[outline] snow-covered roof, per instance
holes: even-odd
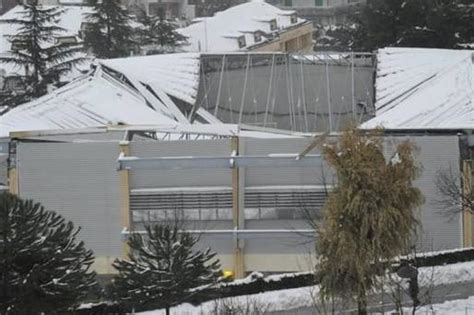
[[[188,37],[189,45],[184,46],[182,49],[195,52],[202,51],[222,52],[225,51],[242,51],[247,50],[253,46],[261,44],[268,40],[273,35],[286,29],[307,22],[303,19],[297,18],[296,22],[292,23],[291,15],[295,12],[282,10],[261,0],[252,0],[250,1],[230,8],[224,11],[216,13],[213,17],[201,18],[187,27],[177,30],[182,34]],[[246,47],[240,47],[236,36],[245,36]],[[262,39],[258,42],[255,41],[254,32],[263,32]],[[276,29],[271,29],[271,21],[276,20]],[[268,37],[264,36],[268,33]]]
[[[59,34],[61,37],[78,36],[83,21],[84,21],[88,14],[92,12],[92,8],[85,6],[72,6],[64,7],[60,7],[64,12],[60,17],[57,25],[65,30]],[[19,26],[17,25],[0,22],[0,55],[8,55],[11,48],[11,44],[4,35],[13,35],[18,32]],[[20,5],[18,5],[13,8],[1,16],[0,15],[0,20],[19,19],[23,17],[22,12],[25,9]],[[19,67],[8,64],[0,64],[0,69],[4,69],[7,74],[18,74],[22,75],[24,71],[23,67]],[[43,8],[50,8],[57,7],[59,6],[43,6]]]
[[[376,83],[376,117],[363,124],[361,128],[373,128],[379,126],[389,129],[474,129],[474,50],[453,50],[406,48],[386,48],[379,50],[377,57],[378,61]]]
[[[139,81],[150,86],[153,89],[157,88],[170,95],[191,104],[195,103],[199,87],[200,55],[195,53],[182,53],[180,54],[171,54],[161,55],[143,56],[131,58],[120,58],[116,59],[100,60],[101,64],[114,70],[133,77]]]
[[[10,132],[37,130],[51,130],[96,127],[111,125],[159,125],[174,126],[177,122],[164,114],[149,107],[145,99],[136,91],[119,82],[112,77],[99,71],[94,76],[85,76],[57,90],[34,101],[18,106],[0,117],[0,137],[8,137]]]

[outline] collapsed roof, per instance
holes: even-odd
[[[378,61],[376,81],[376,117],[363,124],[362,128],[368,129],[380,126],[386,129],[474,129],[474,50],[466,50],[422,49],[414,48],[385,48],[378,51]]]
[[[54,91],[33,101],[18,106],[0,116],[0,137],[9,137],[11,132],[51,132],[58,133],[84,129],[111,128],[145,130],[167,134],[179,134],[183,133],[227,136],[238,135],[261,138],[300,136],[300,134],[281,131],[272,131],[256,127],[224,124],[203,108],[193,110],[199,84],[200,54],[183,54],[161,55],[105,60],[98,60],[89,73]],[[181,108],[175,102],[180,101],[189,108]]]

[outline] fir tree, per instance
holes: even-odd
[[[474,18],[474,7],[471,0],[379,0],[368,0],[366,6],[352,17],[358,31],[354,33],[354,43],[353,48],[357,50],[372,50],[388,46],[443,48],[458,49],[474,42],[474,31],[472,22]]]
[[[186,44],[187,40],[186,36],[181,34],[176,31],[177,25],[171,21],[167,20],[160,16],[149,16],[144,13],[139,21],[144,25],[140,35],[140,44],[141,48],[146,50],[146,55],[154,54],[171,53],[176,52],[177,48]]]
[[[127,260],[117,259],[112,266],[119,271],[113,282],[111,289],[112,298],[126,307],[137,310],[165,307],[168,315],[170,307],[187,300],[193,295],[189,289],[217,282],[220,266],[219,261],[215,259],[215,253],[211,253],[210,249],[203,251],[193,250],[198,240],[187,232],[180,232],[176,224],[173,226],[165,224],[163,225],[146,226],[146,237],[136,233],[131,235],[129,240],[130,252]]]
[[[1,193],[0,198],[0,314],[49,314],[62,313],[78,305],[82,298],[89,293],[91,288],[96,285],[94,272],[89,271],[93,258],[92,252],[84,248],[84,243],[75,241],[79,230],[75,228],[71,222],[66,222],[64,218],[53,212],[45,210],[41,205],[30,200],[23,200],[9,193]]]
[[[413,186],[413,180],[417,177],[418,171],[413,155],[413,145],[407,141],[398,145],[395,155],[387,162],[383,153],[382,139],[378,133],[363,136],[362,131],[351,129],[344,132],[338,144],[324,146],[324,155],[327,162],[335,169],[337,176],[337,186],[330,194],[324,208],[324,218],[322,226],[318,233],[317,251],[320,256],[320,261],[317,270],[321,279],[321,291],[324,297],[338,296],[354,298],[358,305],[359,314],[366,314],[367,295],[373,287],[378,275],[382,275],[387,264],[395,257],[409,249],[411,238],[416,230],[417,222],[415,210],[424,201],[419,189]]]
[[[198,2],[197,1],[196,7],[197,15],[206,17],[211,16],[218,12],[223,11],[233,6],[246,2],[246,0],[203,0]]]
[[[82,51],[82,46],[75,44],[59,44],[54,41],[65,30],[57,25],[58,21],[64,10],[57,7],[44,7],[37,4],[37,1],[31,1],[23,5],[24,10],[20,12],[19,17],[14,19],[2,20],[1,22],[20,26],[16,34],[6,35],[8,41],[12,44],[12,48],[8,55],[0,57],[0,63],[8,63],[23,67],[26,73],[25,80],[26,86],[23,95],[15,95],[16,102],[24,102],[43,95],[47,92],[47,88],[49,84],[57,84],[59,80],[60,75],[70,70],[72,66],[83,61],[83,57],[78,53]]]
[[[135,48],[135,44],[133,38],[134,34],[134,30],[132,26],[132,21],[126,8],[123,7],[120,0],[109,0],[105,1],[92,1],[94,8],[94,12],[88,15],[88,22],[85,34],[85,47],[91,51],[97,58],[113,58],[129,56]]]

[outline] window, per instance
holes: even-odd
[[[134,224],[150,221],[172,220],[177,217],[189,221],[232,221],[232,193],[230,189],[207,191],[174,191],[130,193],[130,207]],[[326,199],[326,191],[317,188],[299,189],[246,189],[244,205],[245,203],[244,215],[246,220],[285,220],[304,219],[306,211],[318,217]]]
[[[259,32],[255,32],[254,35],[254,40],[256,43],[261,41],[262,39],[261,33]]]
[[[293,5],[292,0],[284,0],[284,6],[292,7],[291,6]]]
[[[19,41],[13,41],[11,44],[11,50],[14,51],[19,51],[25,48],[25,47],[24,43],[23,43]]]
[[[275,30],[276,30],[278,26],[277,27],[277,23],[276,19],[272,19],[270,22],[270,30],[274,31]]]
[[[66,36],[62,37],[58,37],[56,40],[57,43],[60,44],[76,44],[77,42],[75,36]]]
[[[247,45],[246,44],[245,36],[241,36],[236,40],[238,40],[238,44],[239,48],[243,48]]]
[[[323,6],[323,0],[315,0],[315,6]]]
[[[297,23],[298,20],[297,17],[296,13],[295,13],[291,15],[290,18],[291,24],[293,24]]]

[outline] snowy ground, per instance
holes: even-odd
[[[430,306],[426,306],[418,310],[416,313],[420,315],[428,314],[439,315],[470,315],[474,314],[474,296],[467,299],[462,300],[458,300],[448,301],[444,303],[440,304],[435,304]],[[407,308],[405,311],[410,315],[410,309]]]
[[[268,313],[289,310],[299,308],[311,308],[317,298],[318,287],[316,286],[293,289],[282,290],[231,298],[215,301],[210,301],[198,306],[194,306],[189,304],[183,304],[173,308],[171,314],[193,315],[208,314],[212,314],[216,307],[228,306],[237,307],[256,307]],[[421,268],[419,277],[421,286],[426,285],[429,281],[431,285],[438,285],[458,283],[463,282],[474,281],[474,262],[467,262],[442,266]],[[455,315],[460,314],[474,314],[474,296],[464,300],[456,300],[424,307],[417,312],[417,314],[451,314]],[[138,313],[144,315],[160,315],[166,313],[161,310],[155,310],[146,312]]]

